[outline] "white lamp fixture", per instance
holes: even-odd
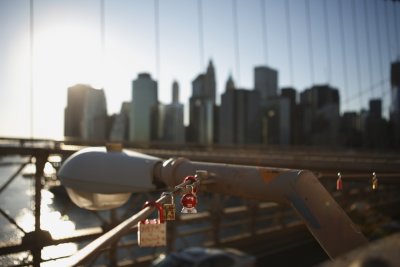
[[[68,194],[72,201],[80,207],[91,210],[101,210],[115,208],[124,204],[129,198],[131,193],[138,192],[147,192],[153,190],[155,187],[153,183],[153,173],[155,165],[163,163],[161,159],[136,152],[125,150],[119,152],[113,151],[108,151],[103,147],[97,148],[87,148],[83,149],[69,157],[63,164],[58,172],[58,176],[61,182],[66,188]]]

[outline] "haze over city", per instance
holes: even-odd
[[[217,101],[224,90],[226,81],[231,73],[237,87],[253,89],[253,67],[261,65],[266,65],[279,71],[279,87],[292,86],[300,92],[314,84],[328,84],[340,90],[341,111],[366,109],[370,98],[382,98],[383,116],[388,117],[390,102],[390,63],[399,57],[399,3],[390,1],[292,1],[181,1],[57,1],[2,1],[0,3],[0,76],[0,111],[2,115],[0,127],[0,136],[42,137],[63,138],[64,114],[68,87],[78,83],[87,83],[97,88],[105,88],[108,114],[119,112],[122,101],[131,101],[131,82],[142,72],[149,72],[158,83],[159,101],[169,104],[173,79],[180,83],[180,101],[186,105],[192,89],[191,84],[198,74],[204,72],[210,58],[214,62],[217,86]]]

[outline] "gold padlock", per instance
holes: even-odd
[[[168,192],[163,192],[161,196],[164,196],[169,195],[170,201],[170,203],[164,203],[163,206],[164,215],[164,219],[168,221],[169,220],[175,220],[175,216],[176,210],[174,201],[174,197],[172,193]]]

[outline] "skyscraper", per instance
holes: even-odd
[[[214,138],[216,130],[214,123],[217,120],[215,111],[215,104],[216,88],[214,67],[211,60],[206,71],[207,73],[198,75],[192,82],[192,95],[189,101],[190,123],[189,121],[188,141],[199,144],[210,145],[214,142]]]
[[[82,122],[83,124],[83,138],[86,140],[107,140],[107,115],[106,100],[104,90],[91,89],[87,92],[85,100],[83,118]]]
[[[139,74],[137,79],[132,82],[132,97],[131,108],[130,127],[129,140],[133,142],[150,142],[152,129],[151,128],[151,119],[152,113],[157,106],[158,98],[158,91],[157,82],[151,78],[150,74],[146,73]]]
[[[227,82],[225,91],[221,97],[221,104],[219,112],[219,143],[228,145],[235,144],[256,144],[260,143],[261,139],[260,124],[261,126],[260,115],[260,111],[259,92],[254,90],[236,89],[231,76]]]
[[[391,65],[391,100],[392,100],[390,108],[390,119],[393,129],[393,140],[394,144],[396,147],[400,147],[400,61],[396,61],[398,62],[393,62]]]
[[[67,97],[67,105],[65,109],[64,118],[64,136],[67,138],[75,138],[79,139],[82,138],[82,120],[83,116],[85,99],[88,91],[92,89],[89,85],[78,84],[68,88]]]
[[[185,142],[185,138],[184,115],[184,106],[179,101],[179,84],[174,80],[172,87],[172,103],[165,106],[165,114],[163,128],[163,140],[167,142],[177,143],[181,144]]]
[[[67,138],[69,137],[88,140],[103,140],[107,138],[106,134],[107,132],[107,110],[104,90],[95,89],[88,85],[78,84],[68,88],[67,106],[65,109],[65,122],[64,133]]]
[[[266,100],[271,97],[275,97],[277,96],[278,86],[278,72],[275,70],[266,66],[259,66],[254,68],[254,89],[258,91],[259,91],[261,99],[263,105],[266,104]]]
[[[303,91],[300,95],[300,103],[302,110],[302,136],[308,140],[305,140],[305,144],[318,145],[337,145],[339,141],[338,134],[339,134],[340,118],[339,110],[340,106],[339,91],[335,88],[333,88],[328,85],[316,85]]]
[[[116,117],[111,130],[110,136],[110,140],[113,141],[127,141],[129,138],[129,122],[131,103],[129,102],[123,102],[121,106],[121,108],[120,112]]]

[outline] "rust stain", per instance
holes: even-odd
[[[260,174],[263,179],[263,181],[267,184],[273,179],[280,174],[281,174],[281,172],[274,170],[264,168],[260,168],[258,169]]]

